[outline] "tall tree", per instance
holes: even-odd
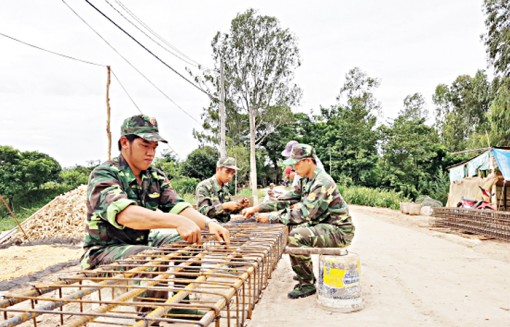
[[[492,89],[485,72],[479,69],[474,77],[467,75],[462,75],[456,78],[454,82],[450,86],[443,84],[437,86],[433,97],[433,101],[436,106],[436,118],[435,125],[437,129],[442,143],[447,147],[449,151],[457,151],[464,150],[470,145],[469,140],[474,133],[484,133],[487,128],[487,115],[492,97]]]
[[[345,82],[337,99],[340,103],[329,108],[321,108],[321,115],[315,117],[315,130],[311,133],[316,138],[311,142],[317,149],[319,158],[324,161],[325,167],[337,181],[344,184],[373,185],[372,171],[377,161],[377,133],[375,129],[377,113],[381,108],[372,91],[380,84],[378,80],[369,76],[356,67],[352,69],[347,73]]]
[[[282,28],[275,17],[258,15],[255,10],[250,9],[245,12],[236,16],[232,21],[229,33],[222,33],[218,32],[212,41],[213,57],[215,64],[215,69],[204,76],[201,81],[214,85],[213,89],[218,90],[220,61],[224,63],[225,88],[227,123],[227,143],[244,141],[249,134],[250,156],[250,181],[255,201],[257,182],[256,157],[255,152],[256,146],[283,124],[292,119],[291,107],[299,102],[301,91],[299,87],[293,83],[295,69],[300,66],[299,53],[295,36],[287,29]],[[202,117],[207,121],[204,129],[212,132],[208,140],[216,143],[216,138],[218,127],[217,103],[212,102]],[[200,135],[195,135],[203,138],[208,133]]]
[[[415,94],[404,99],[404,108],[396,119],[388,126],[380,126],[382,158],[383,186],[402,192],[405,195],[414,198],[419,194],[431,194],[431,190],[426,189],[431,181],[435,181],[442,168],[442,160],[446,153],[446,149],[440,145],[437,133],[434,128],[425,125],[424,108],[424,102],[420,101],[421,95]],[[414,99],[419,101],[408,101]]]
[[[404,100],[404,105],[403,109],[399,112],[399,116],[404,116],[412,118],[426,119],[428,115],[428,111],[425,107],[425,101],[423,97],[420,93],[416,93],[407,96]]]
[[[503,77],[510,77],[510,0],[484,0],[484,10],[486,15],[485,24],[488,32],[481,36],[486,46],[486,51],[489,58],[489,62],[494,66],[496,72],[500,74]]]
[[[498,85],[495,97],[490,106],[491,110],[489,115],[490,129],[489,136],[490,134],[490,144],[494,146],[508,146],[510,143],[510,78],[504,78],[500,84],[497,78],[495,81]]]

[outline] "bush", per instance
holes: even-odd
[[[186,194],[195,194],[195,190],[197,185],[198,185],[199,181],[197,178],[190,177],[186,177],[182,176],[171,180],[171,183],[173,187],[179,195]]]
[[[62,184],[66,186],[70,189],[74,189],[81,185],[89,183],[88,182],[88,174],[85,172],[74,169],[70,169],[68,170],[64,170],[60,172],[60,177],[62,181]]]
[[[400,202],[406,202],[410,200],[400,193],[392,191],[383,190],[352,186],[352,187],[339,186],[338,188],[344,199],[349,204],[353,204],[377,207],[391,208],[397,210],[400,208]]]

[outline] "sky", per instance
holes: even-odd
[[[424,96],[428,110],[433,113],[432,95],[437,84],[451,84],[458,75],[474,75],[478,69],[488,69],[485,48],[479,36],[485,32],[482,0],[327,0],[311,2],[291,0],[230,1],[88,0],[131,34],[177,72],[189,78],[186,68],[198,72],[193,65],[167,52],[137,30],[107,3],[121,11],[123,5],[179,52],[204,67],[213,67],[211,40],[217,32],[227,33],[234,17],[252,7],[262,15],[273,16],[296,37],[302,64],[295,72],[295,82],[304,90],[300,105],[292,109],[296,112],[318,112],[319,108],[333,106],[349,70],[357,66],[369,76],[380,79],[380,86],[374,93],[382,108],[379,123],[387,122],[396,117],[407,95],[420,93]],[[209,98],[148,53],[83,0],[17,0],[0,3],[0,32],[10,38],[0,35],[0,145],[7,145],[22,151],[38,151],[48,154],[65,167],[106,160],[108,152],[106,95],[107,83],[106,65],[110,65],[114,74],[110,86],[112,156],[116,156],[121,123],[125,118],[141,112],[157,118],[161,135],[169,141],[169,147],[182,160],[199,145],[192,135],[193,130],[201,130],[201,113],[209,102]],[[44,49],[103,66],[98,66],[48,53],[14,41],[11,37]]]

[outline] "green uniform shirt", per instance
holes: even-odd
[[[227,186],[225,183],[222,188],[218,182],[215,175],[200,182],[196,188],[196,193],[197,207],[200,213],[207,216],[218,220],[222,222],[228,222],[230,219],[230,214],[240,212],[240,210],[234,211],[226,210],[222,209],[222,204],[231,201],[230,194]]]
[[[264,202],[259,205],[261,212],[269,212],[287,209],[277,213],[271,213],[269,217],[272,222],[278,222],[287,225],[313,226],[319,224],[330,224],[341,228],[342,232],[348,235],[354,233],[354,229],[347,205],[339,192],[336,184],[332,178],[322,169],[316,167],[312,178],[302,177],[299,182],[292,190],[272,201]]]
[[[171,186],[165,174],[157,168],[151,167],[141,173],[142,182],[140,186],[123,156],[104,163],[94,169],[89,177],[87,196],[87,216],[86,235],[84,243],[84,249],[96,249],[113,245],[147,245],[150,230],[137,230],[118,224],[116,220],[116,215],[130,205],[137,205],[152,210],[158,209],[164,212],[169,212],[177,214],[191,205],[183,201]]]

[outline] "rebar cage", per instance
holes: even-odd
[[[503,212],[490,210],[463,208],[435,208],[433,214],[435,218],[434,223],[434,227],[449,228],[463,232],[467,232],[492,238],[508,241],[510,241],[510,212]]]
[[[287,230],[284,225],[251,224],[229,224],[231,242],[229,246],[214,240],[207,234],[202,245],[177,242],[149,251],[145,251],[93,270],[84,270],[71,276],[61,277],[58,282],[45,285],[33,285],[31,290],[20,293],[7,294],[0,301],[0,309],[3,313],[0,327],[15,326],[109,326],[208,326],[213,323],[217,326],[243,326],[251,316],[252,311],[284,251],[287,240]]]

